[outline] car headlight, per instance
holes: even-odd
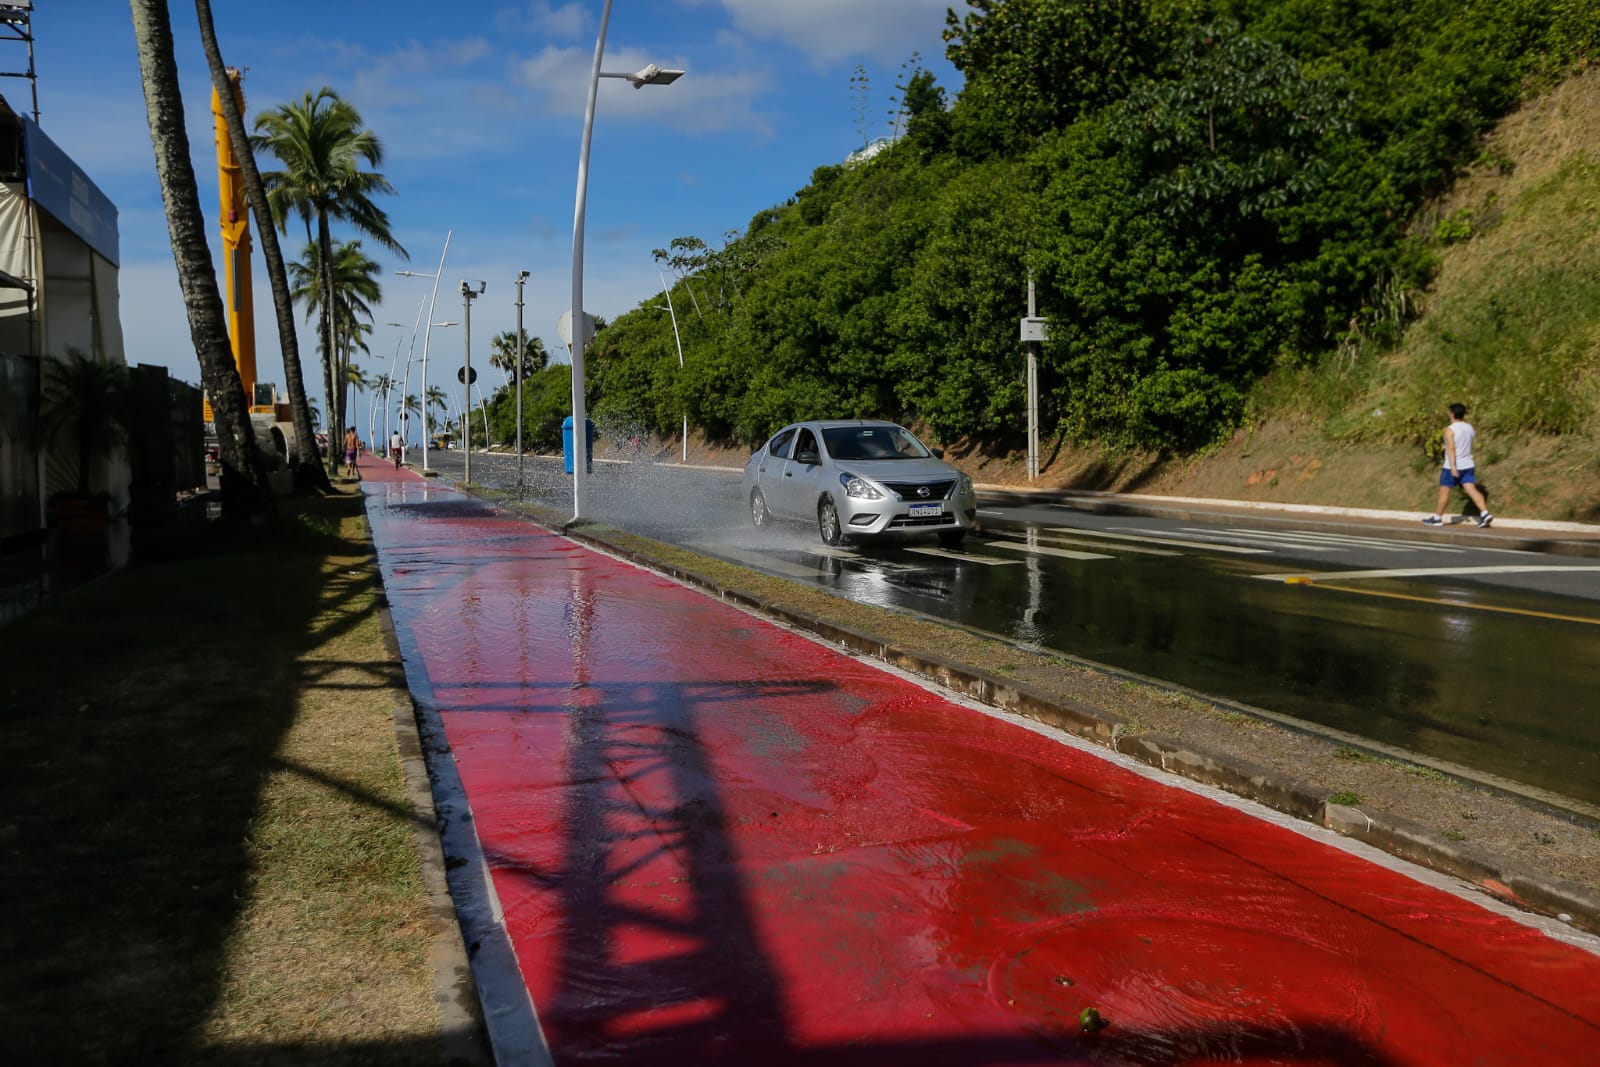
[[[974,485],[970,476],[963,472],[958,472],[957,486],[956,491],[958,495],[966,495],[974,493]]]
[[[862,499],[881,499],[886,495],[876,487],[862,478],[846,472],[841,472],[839,479],[845,490],[847,496]]]

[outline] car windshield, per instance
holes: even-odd
[[[910,432],[898,426],[869,425],[823,428],[822,435],[828,454],[837,460],[888,460],[926,458],[931,454]]]

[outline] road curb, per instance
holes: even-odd
[[[415,701],[403,681],[391,691],[391,712],[397,749],[412,826],[412,836],[428,901],[428,934],[426,958],[432,977],[432,997],[440,1023],[442,1063],[476,1067],[487,1067],[495,1062],[482,1013],[480,996],[465,946],[453,896],[449,889],[446,863],[433,794],[433,785],[421,739]],[[398,637],[380,577],[376,605],[385,651],[397,670],[404,671]],[[372,566],[379,567],[374,546]]]
[[[1168,773],[1199,782],[1363,842],[1402,859],[1460,879],[1505,902],[1600,935],[1600,894],[1587,887],[1505,862],[1473,846],[1450,840],[1396,815],[1332,803],[1333,790],[1231,756],[1155,734],[1127,736],[1128,721],[1114,713],[1058,697],[946,659],[901,648],[885,638],[757,597],[685,567],[660,561],[636,549],[607,540],[594,526],[569,521],[553,523],[520,507],[516,510],[572,539],[593,546],[842,647],[934,681],[945,688],[997,708],[1022,715],[1095,742]]]

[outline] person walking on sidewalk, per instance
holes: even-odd
[[[1460,487],[1478,508],[1477,526],[1481,528],[1489,526],[1493,519],[1484,496],[1476,485],[1475,466],[1472,449],[1475,438],[1475,428],[1464,419],[1468,411],[1463,404],[1455,403],[1449,407],[1451,422],[1444,429],[1444,462],[1439,481],[1438,501],[1435,514],[1423,520],[1424,524],[1432,526],[1443,525],[1443,512],[1448,505],[1452,488]]]
[[[346,430],[344,438],[345,467],[347,476],[352,475],[359,478],[358,460],[359,444],[359,438],[355,430],[352,426]]]

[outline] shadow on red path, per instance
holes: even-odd
[[[684,1064],[1367,1063],[1581,1063],[1600,1045],[1600,958],[1305,835],[1141,776],[1023,725],[991,717],[440,487],[401,476],[368,486],[373,527],[414,693],[441,718],[522,973],[556,1062]],[[1078,1016],[1093,1006],[1110,1025],[1085,1035]]]

